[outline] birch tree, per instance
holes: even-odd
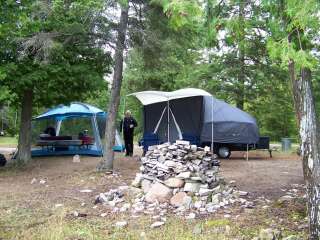
[[[309,218],[309,239],[319,239],[320,235],[320,147],[319,143],[320,139],[318,134],[319,128],[319,124],[317,121],[313,89],[312,84],[312,69],[319,63],[319,59],[314,56],[311,52],[319,52],[319,47],[317,44],[317,38],[319,26],[319,16],[320,6],[318,1],[312,0],[305,1],[293,0],[287,0],[285,1],[280,1],[275,4],[266,2],[265,5],[270,13],[271,19],[268,25],[271,37],[269,39],[268,47],[270,55],[275,59],[281,59],[284,66],[287,66],[291,83],[291,88],[293,93],[296,116],[299,127],[300,143],[300,149],[302,160],[304,177],[306,185],[307,201],[307,206]]]

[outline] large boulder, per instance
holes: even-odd
[[[173,196],[170,200],[170,204],[176,207],[180,207],[183,206],[187,208],[187,209],[191,207],[190,206],[192,202],[192,198],[189,196],[184,192],[179,192]]]
[[[151,203],[157,201],[161,203],[168,201],[172,196],[172,189],[158,182],[157,182],[153,184],[152,185],[151,187],[145,196],[145,201]]]

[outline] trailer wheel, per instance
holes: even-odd
[[[1,167],[5,166],[7,161],[6,160],[5,156],[2,154],[0,154],[0,167]]]
[[[230,149],[228,147],[224,146],[220,147],[219,146],[218,152],[218,156],[221,158],[226,159],[230,157],[231,153]]]

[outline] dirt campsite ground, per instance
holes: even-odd
[[[95,167],[101,158],[93,157],[81,157],[80,163],[74,163],[71,157],[57,157],[35,158],[31,164],[23,169],[7,168],[0,169],[0,239],[214,239],[251,239],[258,234],[261,229],[270,228],[275,228],[279,230],[286,236],[291,234],[298,235],[300,239],[305,237],[305,212],[303,196],[303,180],[301,159],[295,154],[275,153],[273,158],[268,157],[267,152],[250,152],[249,161],[244,160],[243,153],[237,152],[229,160],[221,160],[221,175],[228,181],[234,181],[238,189],[249,192],[249,198],[256,203],[256,207],[252,209],[245,209],[234,207],[227,211],[232,217],[225,218],[224,210],[206,217],[200,217],[190,221],[174,215],[169,216],[165,226],[160,229],[149,229],[153,219],[148,216],[143,216],[138,219],[130,219],[130,213],[112,214],[102,207],[93,204],[96,195],[118,186],[129,185],[138,171],[140,164],[138,157],[128,158],[117,152],[115,164],[115,174],[107,175],[95,172]],[[277,200],[293,188],[301,197],[289,202],[281,202]],[[120,230],[114,227],[114,222],[122,220],[129,221],[128,227]],[[83,213],[83,217],[74,217],[74,211]],[[263,203],[258,203],[261,198],[266,199]]]

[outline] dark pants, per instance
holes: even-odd
[[[126,155],[131,156],[133,155],[133,134],[131,133],[124,133],[124,138],[126,153]]]

